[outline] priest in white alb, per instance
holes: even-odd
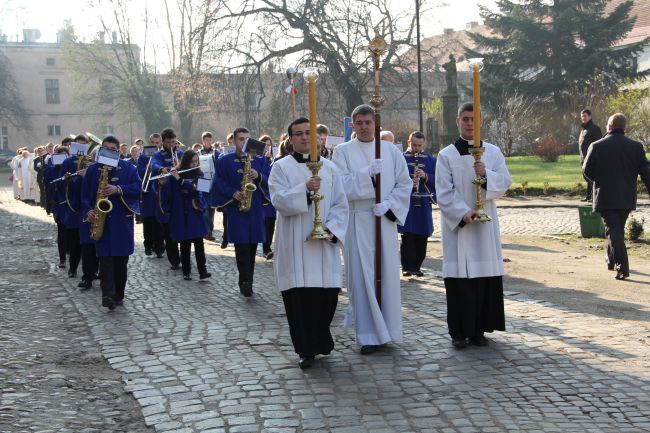
[[[316,355],[328,355],[335,346],[330,331],[330,325],[335,312],[342,283],[341,249],[343,245],[348,222],[348,205],[341,180],[333,163],[325,158],[318,159],[323,163],[317,176],[313,177],[306,164],[309,160],[310,142],[310,124],[307,118],[301,117],[293,121],[288,128],[289,139],[294,149],[294,153],[275,161],[268,181],[271,201],[277,212],[275,242],[274,273],[277,286],[282,295],[289,325],[291,338],[296,352],[300,357],[299,366],[304,369],[312,364]],[[330,239],[307,240],[314,226],[314,204],[311,197],[316,190],[324,197],[320,202],[320,215]]]
[[[344,325],[355,328],[357,342],[361,347],[361,354],[373,353],[380,346],[390,342],[398,343],[403,341],[400,284],[400,260],[397,225],[405,222],[409,207],[412,184],[405,159],[399,149],[391,143],[381,142],[381,159],[375,159],[375,113],[373,108],[367,105],[360,105],[352,111],[353,128],[357,138],[336,147],[333,160],[341,174],[350,208],[350,218],[346,239],[345,258],[347,285],[350,298],[350,305]],[[381,284],[381,306],[377,300],[375,292],[375,216],[381,216],[382,243],[381,248],[382,279]],[[375,175],[381,173],[381,202],[375,205]]]
[[[437,158],[435,181],[438,205],[441,211],[441,226],[443,249],[443,273],[447,302],[447,322],[453,346],[460,349],[470,344],[484,346],[489,344],[483,333],[505,329],[502,277],[504,273],[497,209],[495,200],[505,194],[512,182],[503,154],[496,145],[480,141],[485,150],[480,162],[475,162],[469,151],[473,143],[474,129],[473,104],[467,103],[460,107],[456,121],[460,134],[460,138],[440,151]],[[481,187],[485,213],[491,218],[491,222],[481,223],[477,221],[478,214],[474,209],[476,197],[475,185],[471,182],[479,175],[485,180]]]

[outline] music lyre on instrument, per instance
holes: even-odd
[[[469,142],[471,145],[469,151],[474,158],[476,163],[481,161],[485,148],[481,146],[480,135],[481,121],[480,98],[480,72],[484,66],[483,58],[473,58],[468,60],[473,72],[473,140]],[[475,221],[482,223],[491,222],[491,217],[485,213],[482,196],[482,185],[486,183],[486,179],[477,175],[472,182],[475,185],[476,193],[475,211],[479,214]]]

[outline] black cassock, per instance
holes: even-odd
[[[325,355],[329,354],[335,345],[330,330],[330,325],[336,310],[340,288],[300,287],[281,292],[289,325],[291,339],[296,353],[302,358],[312,357],[320,354]]]

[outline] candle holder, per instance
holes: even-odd
[[[296,88],[294,84],[294,81],[297,74],[297,69],[294,67],[288,67],[286,71],[287,78],[289,79],[289,86],[286,90],[290,95],[291,101],[292,117],[295,118],[297,117],[296,110]]]
[[[475,163],[480,162],[485,149],[481,146],[480,135],[481,120],[480,97],[480,73],[484,66],[483,58],[473,58],[468,60],[470,68],[473,72],[473,92],[474,99],[473,110],[474,128],[472,141],[470,141],[471,146],[469,150],[470,154],[474,157]],[[482,187],[487,182],[485,177],[477,175],[472,182],[475,186],[476,198],[474,210],[479,216],[474,220],[481,223],[486,223],[491,221],[491,217],[485,212],[482,194]]]
[[[331,240],[331,233],[327,232],[323,224],[320,214],[320,201],[324,199],[324,197],[319,190],[313,192],[311,197],[314,204],[314,223],[313,228],[307,240],[316,240],[318,239]],[[312,173],[312,176],[317,176],[322,166],[322,162],[316,161],[311,161],[306,163],[307,166]]]

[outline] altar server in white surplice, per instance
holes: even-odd
[[[376,351],[378,346],[391,342],[398,343],[402,341],[402,326],[400,280],[400,261],[397,224],[403,225],[408,212],[411,192],[413,186],[405,159],[399,149],[390,143],[382,142],[381,147],[381,159],[375,159],[375,112],[368,104],[356,107],[352,114],[355,139],[337,146],[334,152],[333,160],[340,172],[350,207],[350,219],[346,237],[345,260],[347,284],[350,296],[350,306],[345,322],[346,326],[355,326],[357,344],[361,345],[361,354],[368,354]],[[375,216],[381,216],[382,243],[381,248],[382,278],[381,307],[377,301],[375,293]],[[381,202],[375,205],[375,176],[381,172]]]
[[[447,320],[453,346],[461,350],[469,344],[484,346],[489,344],[483,333],[505,329],[502,277],[504,273],[497,210],[495,200],[505,194],[512,182],[504,157],[497,146],[481,141],[485,151],[479,163],[469,153],[474,132],[473,104],[467,103],[460,107],[456,120],[460,134],[460,138],[440,151],[437,158],[435,180],[437,199],[441,214],[441,227],[443,247],[443,274],[447,300]],[[484,224],[476,221],[477,214],[474,210],[476,195],[475,185],[471,182],[478,176],[483,177],[482,194],[485,212],[493,220]]]
[[[294,348],[300,359],[299,368],[307,368],[312,364],[316,355],[328,355],[335,346],[330,331],[330,325],[335,312],[342,281],[341,249],[344,243],[348,219],[348,204],[339,175],[334,164],[325,158],[319,158],[322,163],[318,176],[313,177],[306,164],[309,159],[310,139],[309,120],[303,117],[293,120],[288,129],[289,139],[294,148],[294,153],[274,162],[268,182],[271,201],[277,212],[275,242],[274,273],[277,286],[282,294]],[[327,233],[331,235],[329,239],[307,240],[313,228],[314,214],[313,194],[317,189],[324,198],[320,202],[320,215]]]

